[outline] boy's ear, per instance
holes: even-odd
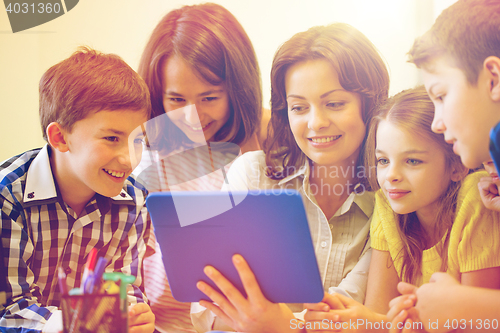
[[[500,102],[500,58],[495,56],[491,56],[486,58],[483,64],[483,68],[486,72],[490,81],[490,95],[492,99],[496,102]]]
[[[466,177],[469,172],[469,169],[466,167],[460,162],[452,166],[452,170],[451,179],[452,181],[457,182],[461,180]]]
[[[61,152],[65,152],[69,150],[68,145],[66,141],[66,132],[61,125],[56,122],[52,122],[47,126],[46,131],[48,142],[53,148]]]

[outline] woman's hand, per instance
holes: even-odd
[[[306,304],[306,308],[312,309],[305,314],[306,328],[310,322],[309,327],[315,322],[322,322],[324,326],[327,321],[330,329],[308,330],[308,332],[368,332],[370,327],[379,327],[379,329],[374,329],[373,332],[382,332],[378,323],[384,320],[384,323],[388,320],[384,315],[378,314],[368,308],[362,304],[346,296],[339,294],[325,294],[325,297],[318,307]],[[330,309],[328,312],[318,311],[324,309],[323,303],[329,305]]]
[[[303,304],[307,311],[304,317],[306,321],[306,327],[307,333],[326,332],[335,332],[340,331],[336,329],[335,323],[339,323],[336,327],[340,328],[339,317],[333,310],[345,309],[345,307],[341,301],[336,296],[326,293],[325,294],[322,302],[316,303],[309,303]]]
[[[202,281],[198,282],[197,287],[211,299],[214,303],[201,299],[200,304],[210,310],[223,320],[226,324],[237,331],[262,333],[269,332],[291,332],[294,318],[292,311],[284,304],[278,304],[268,301],[262,293],[253,273],[247,263],[241,255],[233,255],[233,263],[239,275],[248,298],[244,297],[237,288],[218,271],[213,266],[206,266],[204,272],[214,283],[221,290],[222,294],[213,289],[210,285]]]

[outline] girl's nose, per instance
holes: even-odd
[[[386,175],[386,180],[392,183],[394,182],[398,182],[402,180],[402,176],[399,169],[396,164],[392,164],[390,165],[389,166]]]
[[[184,113],[185,119],[187,123],[194,127],[199,127],[201,126],[201,122],[199,116],[196,104],[190,104],[192,105],[185,106],[183,112],[184,110]]]

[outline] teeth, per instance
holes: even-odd
[[[111,170],[103,169],[104,171],[110,175],[114,176],[112,177],[120,178],[124,177],[125,173],[123,172],[118,172]]]
[[[329,137],[325,138],[326,137],[320,138],[311,138],[311,142],[312,141],[315,143],[325,143],[330,142],[339,138],[341,136],[331,136],[333,137]]]
[[[198,131],[199,131],[205,128],[209,125],[210,125],[211,122],[206,125],[202,127],[195,127],[189,126],[193,129],[191,130]]]

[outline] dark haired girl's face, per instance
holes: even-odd
[[[288,107],[288,116],[291,130],[299,147],[315,164],[324,165],[338,165],[351,166],[356,164],[362,142],[365,136],[366,128],[362,119],[361,100],[359,94],[344,90],[339,82],[337,73],[331,64],[325,60],[315,60],[297,63],[289,68],[285,77],[286,94]]]
[[[224,85],[214,86],[199,77],[192,67],[180,57],[174,56],[167,60],[163,67],[162,79],[163,83],[163,104],[168,116],[176,126],[180,128],[192,142],[203,143],[211,140],[214,136],[227,121],[230,116],[229,100],[227,91]]]

